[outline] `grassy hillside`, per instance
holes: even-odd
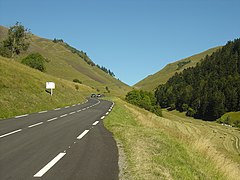
[[[53,109],[57,107],[62,107],[68,105],[85,101],[85,97],[90,95],[93,89],[85,85],[76,84],[72,82],[58,78],[52,76],[41,72],[23,65],[7,58],[0,57],[0,119],[10,117],[27,113],[36,112],[49,109]],[[48,81],[52,81],[56,83],[56,88],[52,97],[45,90],[45,83]],[[78,88],[75,87],[78,86]]]
[[[129,86],[114,78],[104,72],[95,66],[92,66],[88,64],[80,57],[76,54],[73,53],[65,47],[60,43],[55,43],[50,40],[46,39],[33,35],[31,38],[31,43],[29,48],[27,52],[16,58],[19,60],[29,54],[34,52],[38,52],[51,62],[47,63],[46,72],[47,73],[56,77],[72,81],[74,79],[78,79],[83,82],[83,84],[87,85],[91,87],[96,91],[98,90],[102,93],[106,92],[106,85],[112,94],[121,96],[125,95],[126,92],[130,90]],[[7,36],[7,29],[0,25],[0,40]]]
[[[218,47],[212,48],[208,50],[203,52],[189,57],[175,62],[171,63],[167,65],[161,70],[154,74],[147,77],[134,85],[135,88],[140,89],[151,91],[155,89],[158,85],[166,83],[169,78],[173,76],[176,72],[180,72],[189,67],[193,67],[202,59],[207,55],[210,55],[217,50],[221,48],[220,46]]]
[[[104,122],[107,128],[113,132],[114,136],[118,143],[120,156],[119,161],[121,173],[120,174],[120,179],[130,179],[134,180],[147,179],[155,180],[162,179],[227,179],[235,180],[239,179],[240,173],[239,169],[240,165],[240,134],[238,129],[219,125],[218,123],[200,121],[185,117],[183,113],[164,111],[164,118],[158,117],[151,113],[127,103],[119,99],[115,98],[115,105],[113,110]]]

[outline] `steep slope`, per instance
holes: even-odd
[[[85,97],[92,93],[93,89],[85,85],[81,85],[46,74],[11,60],[0,56],[0,119],[5,118],[11,117],[17,115],[51,109],[85,101]],[[45,91],[45,83],[49,81],[54,81],[56,85],[52,98],[49,93]]]
[[[207,50],[203,52],[189,57],[175,62],[171,63],[167,65],[161,70],[154,74],[147,77],[134,85],[135,88],[140,89],[151,91],[155,89],[158,85],[166,83],[169,78],[173,76],[177,71],[178,73],[189,67],[193,67],[196,66],[197,63],[207,55],[210,55],[217,50],[221,48],[221,46],[213,48]]]
[[[31,39],[31,43],[29,48],[27,52],[18,57],[19,60],[28,54],[35,52],[38,52],[50,61],[47,65],[46,69],[46,73],[61,78],[72,81],[74,79],[79,79],[84,84],[89,86],[93,88],[96,92],[98,91],[102,93],[106,92],[106,88],[107,86],[112,94],[117,95],[125,95],[126,92],[130,90],[130,87],[122,82],[112,77],[104,72],[100,69],[95,66],[92,66],[88,64],[80,57],[76,54],[73,53],[68,49],[59,43],[55,43],[51,40],[46,39],[33,35],[32,35]],[[4,26],[0,26],[0,40],[7,36],[7,30]]]

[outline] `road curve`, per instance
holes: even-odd
[[[44,111],[32,114],[22,115],[0,121],[0,179],[3,180],[26,180],[31,179],[58,180],[113,180],[118,179],[118,152],[116,144],[110,132],[105,129],[102,121],[112,109],[114,104],[108,101],[91,98],[83,104],[78,104],[49,111]]]

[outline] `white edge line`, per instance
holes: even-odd
[[[41,122],[31,125],[27,126],[30,128],[43,124],[43,122]]]
[[[82,139],[89,131],[90,130],[86,130],[78,136],[77,139]]]
[[[62,108],[55,108],[57,109],[53,109],[56,110],[60,110]]]
[[[30,114],[25,114],[23,115],[15,116],[15,118],[19,118],[28,116]]]
[[[57,119],[57,117],[47,120],[49,122]]]
[[[101,119],[104,119],[105,117],[106,116],[102,116]]]
[[[22,129],[19,129],[14,131],[1,135],[0,138],[13,134],[21,131],[22,131]]]
[[[64,108],[69,108],[71,106],[67,106]]]
[[[99,122],[100,121],[95,121],[92,125],[94,126],[98,124]]]
[[[69,114],[65,114],[60,116],[61,118],[67,116]]]
[[[39,171],[32,177],[41,177],[52,167],[67,153],[60,153],[46,165]]]
[[[42,111],[37,113],[39,113],[39,114],[48,112],[46,111]]]
[[[106,115],[110,114],[108,113],[110,112],[106,112]]]

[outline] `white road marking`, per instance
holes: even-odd
[[[61,115],[60,118],[67,116],[67,114],[63,114],[65,115]]]
[[[76,111],[79,112],[83,110],[81,110]]]
[[[74,112],[76,111],[69,113],[69,115],[71,115],[77,112]]]
[[[81,109],[84,110],[86,110],[86,108]]]
[[[48,122],[58,119],[56,116],[55,118],[54,118],[47,120]]]
[[[41,122],[31,125],[27,126],[30,128],[43,124],[43,122]]]
[[[77,139],[82,139],[89,131],[90,130],[86,130],[78,136]]]
[[[73,107],[77,105],[75,104],[71,106],[73,106]]]
[[[42,111],[37,113],[39,113],[39,114],[48,112],[46,111]]]
[[[102,116],[101,119],[104,119],[105,117],[106,116]]]
[[[110,112],[111,112],[111,109],[107,110]]]
[[[94,126],[98,124],[99,122],[100,121],[95,121],[92,125]]]
[[[106,112],[106,115],[110,114],[108,113],[110,112]]]
[[[23,115],[15,116],[15,118],[19,118],[28,116],[30,114],[25,114]]]
[[[64,107],[67,108],[69,108],[69,106]]]
[[[45,166],[32,177],[41,177],[52,167],[67,153],[60,153],[53,159]]]
[[[62,108],[55,108],[57,109],[53,109],[56,110],[60,110]]]
[[[19,129],[14,131],[1,135],[0,138],[2,138],[9,135],[22,131],[22,129]]]

